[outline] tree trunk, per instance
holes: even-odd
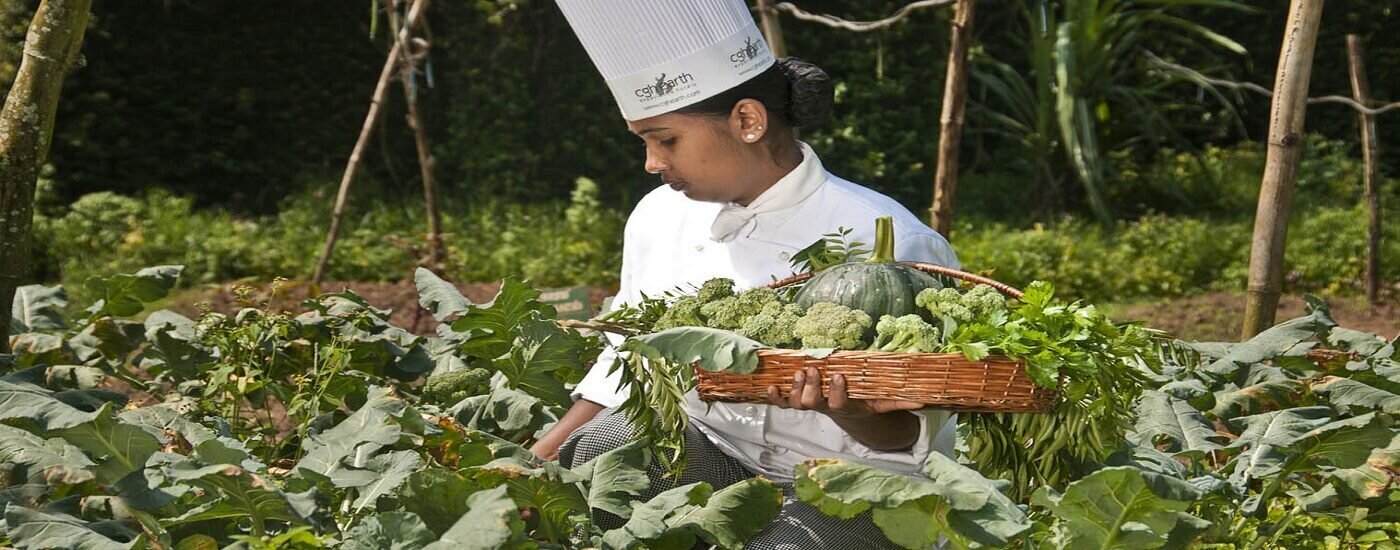
[[[42,0],[30,25],[23,48],[23,58],[0,114],[0,352],[8,352],[12,308],[16,288],[28,277],[31,259],[34,192],[40,168],[45,162],[51,142],[57,107],[64,79],[79,55],[90,12],[90,0]]]
[[[434,160],[431,153],[431,145],[418,108],[417,91],[413,84],[414,74],[431,45],[427,38],[421,39],[421,46],[414,46],[420,43],[413,41],[415,28],[401,29],[395,6],[397,0],[384,0],[389,9],[390,30],[396,39],[407,43],[401,45],[400,76],[407,108],[406,121],[414,136],[423,188],[425,208],[428,226],[426,258],[421,261],[429,269],[439,270],[444,257],[440,233],[441,219],[436,200],[434,173]]]
[[[955,9],[942,108],[938,155],[932,203],[930,210],[930,226],[946,238],[950,238],[954,213],[954,200],[958,179],[958,168],[967,90],[967,56],[972,36],[974,0],[958,0]]]
[[[771,0],[757,0],[757,8],[759,13],[761,29],[775,58],[782,58],[787,56],[784,37],[777,12],[771,8],[772,4]]]
[[[1379,147],[1375,115],[1359,112],[1358,117],[1364,164],[1364,191],[1368,216],[1368,232],[1365,275],[1365,290],[1368,301],[1373,307],[1379,303],[1379,260],[1381,233],[1381,211],[1378,187],[1380,176]],[[1364,63],[1364,52],[1359,36],[1350,33],[1346,38],[1348,53],[1351,84],[1355,100],[1363,106],[1372,107],[1373,103]]]
[[[339,229],[348,200],[349,189],[360,163],[361,156],[378,123],[381,108],[388,90],[388,85],[398,64],[401,53],[402,40],[396,39],[390,50],[372,96],[371,103],[360,134],[347,162],[347,166],[340,184],[326,241],[312,276],[311,285],[314,287],[322,281],[330,262]],[[416,23],[426,1],[414,0],[409,10],[405,26],[410,27]]]
[[[1244,319],[1241,340],[1248,339],[1273,325],[1282,287],[1284,251],[1299,156],[1302,148],[1304,118],[1314,51],[1324,0],[1292,0],[1274,84],[1266,163],[1256,213],[1250,260]]]

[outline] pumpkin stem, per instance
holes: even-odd
[[[892,219],[892,217],[886,216],[876,219],[876,236],[873,255],[866,261],[869,263],[891,263],[895,261],[894,250],[895,240]]]

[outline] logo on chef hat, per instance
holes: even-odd
[[[765,51],[764,44],[761,40],[755,41],[753,36],[746,38],[745,43],[742,48],[735,52],[730,57],[730,61],[734,63],[736,67],[740,66],[759,57]]]
[[[661,73],[649,84],[634,90],[634,96],[643,101],[656,99],[673,95],[678,91],[690,89],[696,86],[696,79],[688,72],[673,76],[666,73]]]

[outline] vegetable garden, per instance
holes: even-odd
[[[5,540],[18,548],[307,548],[690,547],[696,542],[737,548],[776,514],[779,488],[760,478],[717,490],[702,484],[678,487],[643,503],[631,499],[647,486],[645,464],[670,450],[644,438],[570,471],[531,455],[524,447],[568,405],[568,387],[602,348],[598,333],[561,327],[528,284],[509,278],[491,303],[470,303],[450,284],[425,269],[416,274],[422,306],[443,323],[435,336],[418,336],[386,323],[387,314],[348,292],[320,295],[292,313],[249,306],[231,316],[209,311],[195,320],[164,310],[132,318],[173,288],[181,268],[165,266],[88,281],[100,299],[73,316],[62,287],[24,286],[15,308],[15,355],[6,356],[0,384],[0,459],[4,464]],[[1136,325],[1116,325],[1086,304],[1055,300],[1052,289],[1037,283],[1018,302],[928,291],[921,303],[943,311],[940,328],[891,317],[878,323],[884,347],[898,340],[923,351],[954,348],[967,355],[1034,353],[1031,371],[1040,383],[1066,374],[1063,399],[1049,415],[961,415],[958,459],[932,454],[919,481],[854,463],[813,459],[795,471],[797,494],[829,514],[847,518],[868,509],[891,540],[911,548],[925,548],[945,536],[950,547],[1125,548],[1386,548],[1398,534],[1400,439],[1392,417],[1400,408],[1400,366],[1394,341],[1336,326],[1320,301],[1309,312],[1239,344],[1172,342]],[[593,508],[628,518],[625,527],[603,531],[589,520]],[[670,419],[656,391],[639,410]],[[682,326],[655,335],[716,330]],[[662,299],[649,314],[669,315]],[[682,348],[662,344],[652,357]]]
[[[876,3],[858,8],[897,15],[865,23],[808,13],[790,3],[756,2],[765,33],[782,50],[780,14],[866,36],[826,52],[828,37],[789,27],[794,49],[823,54],[855,76],[838,83],[836,101],[856,113],[803,139],[905,202],[933,200],[932,224],[950,235],[968,273],[896,261],[890,219],[877,219],[875,243],[851,242],[841,227],[790,258],[796,277],[749,289],[721,277],[576,320],[551,305],[540,288],[585,284],[595,294],[614,290],[630,186],[607,185],[635,172],[591,110],[608,99],[573,82],[581,54],[550,40],[558,15],[531,2],[479,2],[466,9],[416,0],[371,1],[369,35],[388,29],[384,51],[357,58],[356,79],[385,64],[332,209],[326,187],[234,193],[226,205],[284,202],[272,216],[203,206],[245,174],[291,174],[171,140],[128,139],[80,109],[76,128],[53,127],[62,81],[79,62],[84,28],[105,53],[167,51],[170,45],[127,44],[118,23],[146,19],[145,7],[109,6],[91,23],[89,0],[0,1],[0,36],[13,35],[12,12],[37,13],[21,53],[0,48],[0,72],[14,74],[0,122],[0,282],[11,319],[0,329],[0,548],[109,550],[740,548],[773,521],[787,496],[841,519],[867,516],[902,548],[1392,549],[1400,542],[1400,335],[1371,333],[1335,320],[1327,302],[1363,292],[1377,325],[1392,327],[1400,225],[1380,225],[1380,195],[1395,196],[1396,181],[1381,178],[1375,119],[1394,107],[1370,100],[1357,36],[1347,36],[1355,98],[1308,97],[1306,76],[1320,22],[1320,0],[1293,0],[1275,87],[1269,139],[1263,146],[1231,134],[1245,122],[1228,91],[1256,91],[1216,65],[1199,71],[1179,64],[1246,47],[1184,16],[1184,8],[1222,8],[1222,20],[1246,29],[1260,10],[1237,0],[979,2],[978,17],[1002,42],[975,38],[970,0]],[[761,403],[782,397],[795,365],[821,367],[820,387],[848,386],[852,399],[892,399],[958,412],[954,453],[930,453],[917,476],[816,456],[793,469],[791,486],[758,476],[726,487],[679,483],[646,499],[653,464],[674,475],[686,467],[687,396]],[[623,376],[630,443],[570,468],[530,450],[565,415],[584,374],[599,368]],[[1122,302],[1245,288],[1242,341],[1187,341],[1145,323],[1117,319]],[[888,77],[946,52],[901,56],[946,21],[914,21],[915,9],[953,5],[938,165],[928,168],[907,118],[936,119],[926,105],[887,109],[892,100],[935,93]],[[288,132],[329,117],[316,102],[353,94],[324,74],[325,96],[228,134],[303,139],[266,156],[268,165],[290,165],[351,130]],[[129,162],[130,141],[153,143],[142,175],[186,177],[166,156],[227,171],[206,188],[125,196],[95,188]],[[387,135],[413,137],[427,209],[378,181],[390,200],[348,205],[352,180],[398,180]],[[1358,164],[1345,143],[1300,133],[1307,103],[1348,103],[1365,140]],[[412,281],[417,303],[393,312],[353,291],[321,292],[323,278]],[[451,132],[432,128],[430,40],[468,52],[438,76],[466,100],[437,99]],[[81,109],[106,109],[113,70],[98,62],[90,82],[76,72]],[[402,82],[407,130],[374,132],[396,78]],[[503,116],[557,120],[580,132],[553,142],[546,124],[482,123],[478,102]],[[232,281],[232,300],[176,312],[201,285]],[[1270,302],[1289,290],[1302,295],[1302,314],[1273,324]],[[1353,22],[1380,39],[1392,8],[1365,6]],[[304,300],[287,301],[291,280],[320,251]],[[461,288],[505,275],[491,299],[469,299]],[[261,89],[239,87],[228,113],[251,112]],[[948,381],[946,364],[983,377],[972,391]],[[849,366],[869,360],[898,365],[873,377]],[[460,44],[475,33],[493,36],[479,51]],[[1382,48],[1380,71],[1393,72],[1395,47]],[[461,23],[433,37],[426,19]],[[953,222],[953,193],[961,172],[966,184]],[[567,203],[555,186],[564,173],[574,186]],[[187,8],[223,26],[218,8]],[[434,177],[434,153],[455,165]],[[978,124],[963,138],[963,106]],[[200,119],[181,106],[168,119]]]

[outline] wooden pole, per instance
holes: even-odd
[[[1244,317],[1241,334],[1241,340],[1250,338],[1273,325],[1282,287],[1284,253],[1298,160],[1302,147],[1304,118],[1314,51],[1324,0],[1292,0],[1275,78],[1266,161],[1256,213],[1252,243]]]
[[[1364,166],[1364,194],[1367,206],[1368,220],[1368,232],[1365,275],[1365,292],[1369,303],[1374,307],[1379,301],[1379,263],[1381,232],[1381,208],[1378,188],[1380,176],[1379,151],[1376,116],[1365,112],[1358,112],[1358,119]],[[1350,33],[1346,38],[1348,53],[1350,78],[1354,99],[1363,106],[1371,107],[1373,103],[1364,63],[1364,52],[1360,37]]]
[[[773,9],[771,0],[757,0],[757,9],[759,13],[761,30],[775,58],[782,58],[787,56],[787,52],[780,21],[777,12]]]
[[[16,290],[29,276],[32,248],[33,201],[37,180],[50,148],[58,103],[65,78],[77,60],[90,14],[91,0],[44,0],[39,5],[28,29],[20,65],[0,113],[0,352],[8,352],[13,301]]]
[[[437,207],[434,175],[434,159],[431,153],[431,145],[418,108],[417,91],[413,84],[414,74],[421,60],[426,56],[431,44],[428,39],[415,37],[415,29],[409,28],[401,36],[408,43],[401,45],[400,76],[407,108],[406,121],[414,136],[423,188],[425,209],[428,224],[427,245],[427,256],[423,260],[423,265],[438,271],[444,257],[440,233],[441,218]],[[389,10],[389,19],[391,31],[398,41],[401,34],[396,5],[398,0],[384,0]],[[421,0],[426,4],[429,0]]]
[[[339,229],[348,200],[349,189],[359,166],[362,154],[378,122],[382,104],[387,93],[388,85],[397,66],[401,53],[402,40],[396,39],[390,50],[371,98],[370,107],[363,124],[361,132],[353,148],[340,184],[326,241],[313,273],[311,283],[314,288],[322,281],[330,262]],[[414,0],[410,7],[405,27],[411,27],[416,24],[425,3],[421,0]]]
[[[950,238],[954,213],[954,200],[958,179],[958,167],[967,91],[967,56],[972,37],[974,10],[974,0],[957,0],[952,28],[952,36],[945,79],[945,87],[940,121],[941,125],[932,205],[930,209],[930,226],[946,238]]]

